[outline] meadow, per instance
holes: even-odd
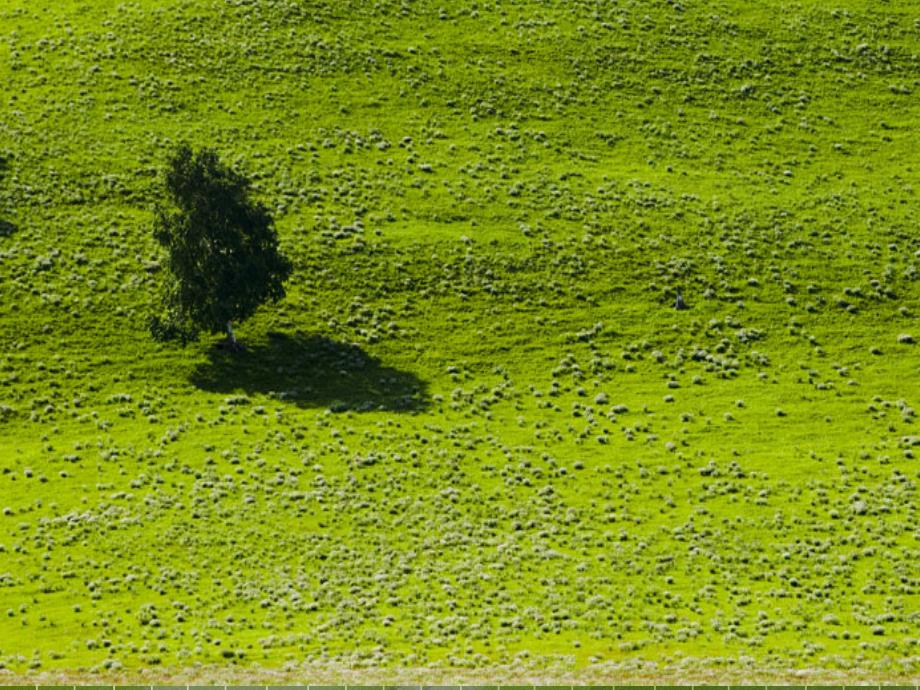
[[[508,680],[750,679],[800,677],[917,684],[920,663],[920,427],[920,213],[917,132],[920,127],[920,10],[911,1],[491,0],[4,0],[0,6],[0,601],[0,682],[69,679],[325,678],[353,682]],[[237,328],[245,353],[223,352],[216,337],[183,347],[152,342],[145,323],[164,271],[151,229],[167,154],[180,142],[210,147],[253,179],[295,267],[286,298]],[[672,308],[679,289],[690,309]]]

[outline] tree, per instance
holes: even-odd
[[[264,302],[283,299],[285,282],[292,270],[291,262],[280,252],[272,217],[265,206],[250,198],[250,181],[220,161],[215,151],[206,148],[197,152],[182,144],[169,158],[165,176],[165,185],[170,204],[157,206],[153,237],[166,251],[167,280],[164,284],[160,312],[151,317],[149,324],[152,336],[159,340],[195,340],[202,331],[214,333],[226,332],[229,346],[235,350],[240,349],[232,326],[251,316]]]

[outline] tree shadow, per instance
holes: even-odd
[[[428,406],[427,385],[413,374],[385,366],[356,345],[344,343],[319,335],[268,333],[267,342],[248,344],[243,352],[232,352],[220,344],[213,346],[208,354],[208,361],[198,366],[191,376],[191,382],[200,389],[211,392],[228,393],[266,394],[305,407],[328,407],[334,412],[383,410],[394,411],[419,411]]]
[[[14,234],[18,229],[15,225],[7,221],[0,219],[0,238],[10,236]]]

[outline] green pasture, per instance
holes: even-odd
[[[916,681],[920,635],[920,428],[920,200],[920,9],[910,1],[505,0],[4,0],[0,5],[0,610],[0,674],[115,673],[196,667],[275,669],[302,662],[351,669],[437,669],[462,675],[515,666],[580,673],[609,668],[847,669]],[[210,147],[251,178],[295,267],[286,298],[237,328],[248,351],[232,356],[207,339],[184,348],[152,342],[145,325],[163,275],[151,229],[166,157],[178,142]],[[691,309],[673,309],[677,289]]]

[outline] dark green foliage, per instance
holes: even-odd
[[[284,283],[292,271],[291,262],[279,251],[277,234],[268,210],[260,203],[250,198],[250,182],[220,161],[215,151],[206,148],[195,153],[187,144],[179,147],[169,159],[165,179],[170,205],[157,209],[153,236],[167,252],[168,278],[163,290],[161,312],[150,319],[150,331],[155,339],[188,341],[196,338],[201,331],[216,333],[228,329],[229,323],[247,320],[265,301],[277,301],[285,296]]]

